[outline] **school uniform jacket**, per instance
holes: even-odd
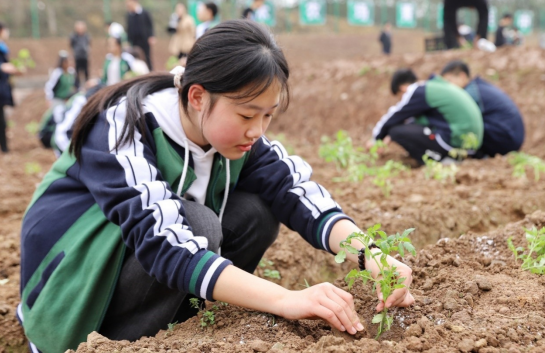
[[[465,89],[475,101],[478,105],[482,113],[484,125],[484,133],[482,151],[491,156],[498,154],[504,155],[512,151],[518,151],[521,147],[524,140],[525,130],[521,114],[518,108],[508,95],[497,87],[479,77],[477,77],[468,84]]]
[[[65,73],[62,68],[56,67],[52,72],[49,79],[46,83],[44,91],[47,99],[52,100],[56,98],[64,100],[68,99],[74,93],[75,89],[75,71],[71,66]]]
[[[373,130],[373,137],[378,140],[387,136],[390,128],[413,120],[421,125],[430,127],[435,135],[436,140],[446,151],[462,147],[462,137],[470,133],[474,133],[481,147],[483,135],[483,120],[479,108],[469,94],[438,76],[427,81],[415,83],[409,86],[401,101],[396,105],[390,108],[387,114],[382,117]]]
[[[99,115],[83,145],[81,164],[66,150],[53,166],[37,189],[24,217],[22,228],[21,265],[21,303],[17,311],[28,338],[42,352],[58,352],[76,348],[91,331],[99,329],[115,286],[126,247],[132,249],[146,272],[168,287],[211,300],[214,287],[220,274],[232,262],[208,250],[206,238],[195,236],[186,218],[181,199],[175,194],[181,179],[185,150],[171,139],[158,122],[167,119],[179,119],[176,89],[167,89],[145,98],[145,129],[136,132],[134,141],[121,147],[114,147],[125,121],[126,107],[124,100]],[[288,155],[282,145],[262,137],[242,159],[230,161],[229,188],[258,194],[271,208],[278,220],[299,233],[314,247],[331,252],[329,245],[330,231],[337,221],[348,218],[324,188],[311,180],[312,168],[299,157]],[[219,214],[227,181],[226,159],[216,152],[207,188],[205,205]],[[190,154],[188,175],[183,183],[182,196],[196,179]]]

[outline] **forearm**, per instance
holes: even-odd
[[[281,302],[290,291],[272,282],[263,279],[248,273],[234,266],[227,266],[220,275],[214,288],[213,295],[214,299],[258,311],[266,312],[281,316],[284,316],[280,304]]]
[[[355,232],[362,232],[355,224],[350,221],[346,220],[341,220],[335,224],[331,232],[329,240],[329,245],[332,251],[336,254],[341,250],[340,243],[344,240],[351,234]],[[360,249],[364,247],[364,244],[357,240],[353,239],[350,244],[357,249]],[[356,254],[351,254],[347,252],[347,259],[354,263],[358,264],[358,258]]]

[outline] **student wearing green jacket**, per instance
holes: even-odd
[[[437,161],[441,161],[448,157],[451,150],[464,148],[464,140],[471,139],[475,141],[476,146],[466,151],[470,156],[475,150],[481,147],[483,136],[483,119],[479,108],[475,102],[468,93],[438,76],[427,81],[417,82],[416,75],[409,69],[402,69],[395,73],[392,80],[392,94],[404,93],[401,100],[397,105],[391,107],[387,113],[382,117],[373,130],[373,140],[368,143],[368,147],[372,145],[375,140],[394,141],[403,147],[419,164],[423,164],[423,156],[426,155]]]
[[[62,104],[68,100],[72,95],[76,93],[76,77],[74,68],[70,66],[68,51],[61,50],[59,53],[59,59],[57,67],[52,72],[45,86],[45,92],[47,100],[50,102],[50,106],[54,106],[58,104]]]
[[[126,75],[131,72],[134,61],[134,57],[128,53],[123,52],[121,39],[114,37],[108,37],[108,51],[103,68],[102,83],[109,86],[120,82],[130,75]]]

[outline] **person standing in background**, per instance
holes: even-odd
[[[245,19],[255,20],[255,12],[264,4],[264,0],[253,0],[252,4],[248,7],[244,9],[242,14],[242,18]]]
[[[387,55],[391,54],[392,41],[391,36],[391,23],[387,22],[386,22],[380,35],[379,40],[381,42],[382,48],[382,52]]]
[[[495,43],[496,47],[500,47],[506,45],[507,43],[508,45],[506,32],[508,31],[510,26],[512,25],[513,21],[512,15],[509,13],[505,13],[502,17],[499,22],[499,25],[497,29],[496,34]]]
[[[214,2],[210,1],[200,5],[197,14],[198,20],[202,22],[196,28],[196,39],[198,39],[208,30],[218,23],[215,20],[218,13],[218,7]]]
[[[127,29],[128,39],[131,45],[140,47],[144,52],[146,58],[145,60],[150,71],[153,71],[151,60],[151,48],[155,43],[156,40],[154,34],[152,18],[148,11],[142,8],[138,0],[126,0],[126,4],[128,12],[127,15]]]
[[[22,74],[22,72],[9,62],[9,50],[5,42],[9,37],[9,29],[4,24],[0,22],[0,147],[2,152],[7,153],[8,151],[6,131],[7,125],[4,112],[4,106],[14,106],[12,94],[12,89],[9,80],[9,76]]]
[[[169,52],[180,60],[186,58],[194,43],[195,43],[196,33],[196,27],[194,19],[187,13],[186,7],[181,3],[177,3],[175,13],[177,19],[176,23],[172,23],[168,28],[174,28],[175,30],[171,38],[169,45]]]
[[[91,41],[90,37],[87,31],[87,27],[85,22],[81,21],[77,21],[74,26],[74,33],[70,37],[70,46],[72,50],[75,61],[76,79],[76,87],[80,88],[80,78],[82,74],[85,82],[89,79],[89,73],[88,68],[89,66],[88,59]]]
[[[443,16],[444,26],[444,36],[445,44],[448,49],[459,48],[460,46],[460,34],[458,31],[457,20],[456,15],[458,10],[465,7],[474,8],[478,11],[478,22],[477,31],[475,39],[475,43],[482,39],[487,39],[488,25],[488,5],[487,0],[444,0],[444,12]]]

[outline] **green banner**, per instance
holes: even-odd
[[[273,1],[265,1],[265,3],[255,11],[255,20],[268,26],[272,27],[276,26],[276,10]]]
[[[528,34],[532,32],[533,24],[533,19],[534,15],[533,11],[525,10],[519,10],[515,12],[514,21],[514,25],[519,29],[521,33],[526,34]]]
[[[326,4],[325,0],[301,0],[299,8],[299,17],[301,25],[321,25],[325,24],[326,20]]]
[[[362,0],[348,0],[347,5],[347,11],[348,23],[352,25],[370,26],[374,26],[374,3],[370,1]]]
[[[442,3],[437,5],[437,16],[436,25],[438,29],[443,29],[444,23],[444,6]]]
[[[497,17],[498,12],[497,7],[493,6],[491,6],[489,7],[488,26],[488,30],[493,32],[497,30],[498,16]]]
[[[396,23],[397,27],[404,28],[415,28],[417,23],[416,20],[416,7],[414,3],[410,2],[398,2],[397,4],[396,19]]]
[[[198,9],[201,4],[203,4],[203,1],[195,0],[188,0],[188,13],[192,16],[195,21],[195,22],[197,25],[201,23],[198,19],[197,15]]]

